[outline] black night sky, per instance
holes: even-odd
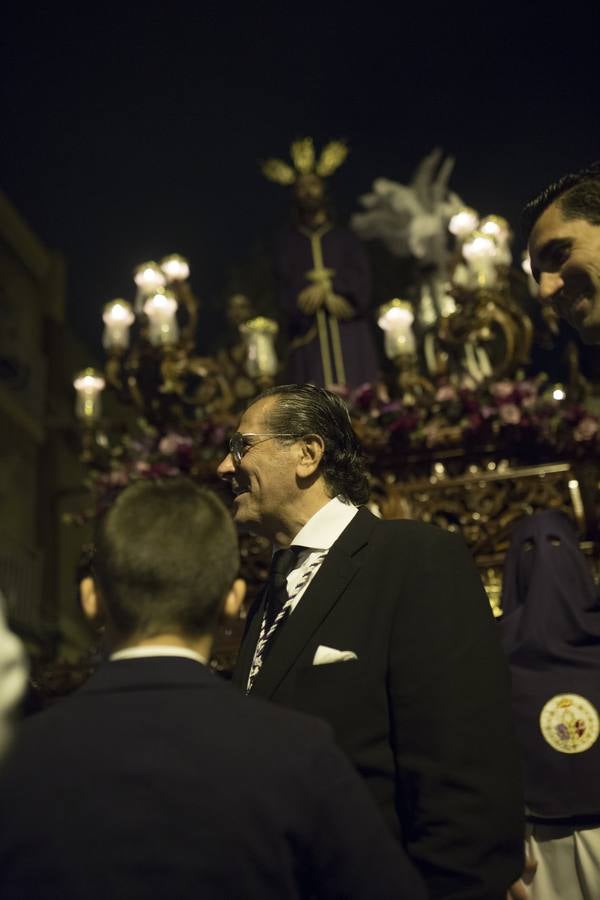
[[[288,210],[286,191],[263,180],[256,162],[271,155],[286,156],[290,140],[310,133],[320,142],[339,136],[348,140],[352,154],[333,182],[336,205],[341,218],[358,208],[357,199],[379,175],[407,182],[421,157],[436,145],[457,157],[451,188],[482,213],[504,214],[516,227],[521,204],[553,178],[600,156],[599,17],[592,4],[523,3],[513,8],[502,1],[473,4],[393,4],[386,13],[382,4],[225,3],[117,5],[14,4],[4,20],[1,46],[3,133],[0,137],[2,189],[43,242],[66,255],[68,320],[91,345],[99,343],[101,304],[116,296],[133,297],[132,268],[139,262],[179,251],[191,260],[193,288],[203,301],[206,335],[214,331],[233,268],[284,221]]]

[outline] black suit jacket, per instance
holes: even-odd
[[[24,722],[15,750],[0,772],[0,897],[13,900],[114,900],[212,898],[223,900],[302,898],[425,898],[422,882],[406,859],[396,860],[397,847],[363,784],[336,747],[329,729],[318,721],[245,698],[197,662],[175,656],[117,661],[105,664],[78,693]]]
[[[521,871],[523,818],[520,764],[512,731],[508,669],[498,641],[488,601],[477,572],[462,539],[438,528],[409,521],[381,521],[363,507],[337,540],[291,616],[280,629],[256,679],[251,693],[321,717],[333,726],[337,740],[365,778],[393,831],[400,835],[414,862],[420,867],[433,897],[449,900],[499,900]],[[261,623],[264,600],[260,595],[250,615],[233,680],[245,686]],[[357,660],[314,666],[312,660],[319,644],[357,653]]]

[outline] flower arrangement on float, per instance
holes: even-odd
[[[367,454],[375,458],[391,453],[396,457],[406,453],[427,454],[460,448],[468,453],[488,450],[525,463],[564,458],[581,459],[600,454],[600,420],[581,403],[568,401],[564,387],[550,382],[545,374],[531,378],[521,375],[480,386],[468,376],[440,382],[427,397],[417,397],[407,391],[402,398],[391,398],[384,383],[367,383],[351,392],[341,388],[336,391],[346,400],[353,425]],[[237,417],[220,415],[218,420],[207,417],[191,429],[160,431],[143,419],[138,419],[135,427],[109,443],[105,437],[104,454],[95,453],[86,484],[91,494],[91,504],[84,513],[69,516],[70,521],[81,523],[102,513],[124,487],[137,480],[171,477],[180,475],[215,482],[217,465],[225,453],[227,438],[236,427]]]
[[[582,458],[596,455],[600,450],[600,420],[581,403],[569,401],[562,385],[552,384],[544,373],[532,378],[519,375],[512,380],[502,380],[479,386],[468,376],[439,383],[426,401],[408,393],[401,399],[390,399],[384,388],[365,383],[348,397],[353,424],[366,450],[373,453],[388,447],[392,450],[428,451],[457,447],[468,449],[483,449],[492,445],[503,453],[523,459],[539,456],[558,458],[567,455],[571,458]]]
[[[185,476],[204,481],[214,480],[216,467],[223,456],[227,437],[235,427],[237,419],[220,416],[218,420],[207,418],[187,429],[161,431],[143,418],[138,418],[134,425],[121,434],[100,435],[97,441],[101,448],[96,448],[85,483],[90,495],[90,502],[87,508],[81,513],[67,515],[66,520],[74,524],[81,524],[102,514],[126,486],[140,480]]]

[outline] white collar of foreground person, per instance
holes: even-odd
[[[194,660],[204,665],[208,664],[206,657],[195,651],[187,647],[178,646],[169,644],[161,644],[159,645],[144,645],[131,647],[114,652],[110,655],[109,660],[112,661],[152,657],[182,657]]]
[[[119,641],[116,635],[111,642],[110,622],[107,622],[108,645],[115,647],[109,657],[109,661],[116,661],[155,657],[178,657],[187,658],[207,666],[210,656],[214,639],[212,628],[208,633],[192,636],[178,633],[174,630],[165,629],[163,633],[129,642]],[[92,622],[102,623],[106,622],[104,605],[101,593],[90,576],[81,581],[80,590],[81,605],[85,616]],[[223,600],[221,611],[221,616],[226,620],[234,620],[238,617],[246,592],[246,583],[237,577]]]

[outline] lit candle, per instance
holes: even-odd
[[[149,340],[154,345],[166,345],[175,343],[178,338],[178,329],[176,317],[177,301],[171,290],[159,289],[146,299],[143,309],[149,320]]]
[[[166,278],[169,282],[186,280],[189,276],[190,272],[189,264],[185,258],[177,254],[172,254],[163,258],[160,263],[160,267]]]
[[[511,231],[508,222],[505,218],[495,215],[489,215],[482,220],[479,226],[480,231],[490,236],[495,240],[497,247],[496,265],[504,265],[509,266],[512,261],[512,257],[510,249]]]
[[[479,226],[479,230],[492,237],[499,243],[508,241],[510,237],[510,229],[507,220],[502,217],[494,215],[489,215],[482,220]]]
[[[465,238],[477,228],[479,220],[477,212],[473,209],[469,207],[465,207],[451,217],[448,227],[451,233],[461,240]]]
[[[475,274],[480,285],[492,285],[496,279],[495,263],[498,252],[497,244],[492,236],[480,231],[476,231],[463,243],[462,253],[469,266]]]
[[[407,301],[395,299],[380,307],[378,313],[378,325],[385,333],[385,350],[387,358],[392,359],[404,356],[413,356],[415,351],[415,341],[412,329],[414,318],[411,304]]]
[[[107,350],[114,349],[126,349],[129,344],[129,329],[135,318],[130,304],[126,301],[122,299],[115,299],[104,306],[103,319],[105,326],[103,337],[103,345]]]
[[[101,393],[105,386],[105,381],[101,373],[92,368],[86,368],[77,374],[73,383],[76,393],[76,416],[84,422],[93,423],[100,417],[101,409]]]
[[[272,377],[277,373],[278,362],[274,344],[275,337],[278,331],[278,325],[274,320],[260,316],[251,319],[240,325],[239,330],[245,340],[247,352],[246,369],[251,378],[263,376]]]
[[[159,265],[153,261],[149,261],[138,265],[134,271],[134,280],[137,285],[146,295],[157,289],[165,286],[166,282],[165,275]]]

